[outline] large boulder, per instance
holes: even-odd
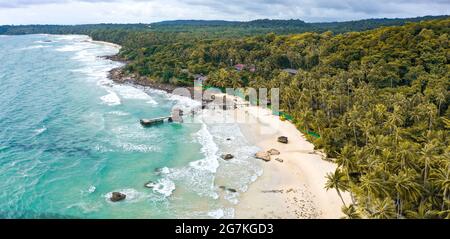
[[[113,192],[111,198],[109,199],[113,202],[117,202],[122,201],[126,199],[126,195],[119,192]]]
[[[152,189],[157,185],[153,182],[151,181],[147,183],[143,186],[150,189]]]
[[[278,138],[278,142],[285,144],[288,144],[288,137],[284,136],[282,136]]]
[[[275,149],[272,149],[267,152],[271,155],[280,155],[280,151],[279,151]]]
[[[267,162],[271,160],[270,155],[268,152],[262,151],[257,153],[256,154],[255,156],[257,159],[261,159]]]
[[[234,158],[235,157],[231,154],[225,154],[220,157],[225,160],[230,160]]]

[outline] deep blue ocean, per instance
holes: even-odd
[[[128,85],[117,85],[107,78],[108,71],[121,64],[99,57],[117,53],[119,49],[113,46],[92,41],[86,36],[28,35],[24,36],[0,36],[0,218],[232,218],[240,196],[262,172],[259,163],[250,156],[259,149],[249,145],[236,124],[208,124],[200,120],[185,124],[166,124],[151,128],[142,128],[138,119],[165,116],[175,106],[188,109],[198,104],[190,99]],[[125,202],[111,203],[108,198],[114,190],[127,194]],[[234,154],[237,158],[230,162],[222,161],[219,156],[225,152]],[[237,193],[220,190],[220,185],[238,189]],[[153,189],[143,187],[149,180],[157,186]]]

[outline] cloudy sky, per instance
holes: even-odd
[[[301,19],[309,22],[354,20],[367,18],[398,17],[411,17],[429,15],[450,15],[450,0],[319,0],[191,0],[0,0],[0,25],[7,24],[73,24],[96,23],[149,23],[164,20],[187,19],[196,19],[249,20],[265,18],[276,19]]]

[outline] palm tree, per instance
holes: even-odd
[[[355,148],[350,145],[346,144],[342,149],[340,153],[338,153],[338,157],[336,158],[335,162],[339,167],[343,167],[348,173],[348,171],[352,171],[354,169],[355,165],[353,158],[354,156]],[[349,176],[348,179],[350,179]]]
[[[375,200],[373,210],[370,215],[372,218],[379,219],[390,219],[395,218],[396,214],[395,207],[393,200],[387,197],[382,200],[378,199],[379,200]]]
[[[355,206],[352,204],[347,207],[345,206],[342,207],[342,211],[345,215],[346,216],[342,218],[344,219],[360,219],[361,217],[359,213],[357,211],[356,206]]]
[[[374,126],[373,127],[374,123],[372,119],[366,119],[359,123],[359,126],[363,132],[363,133],[365,137],[365,145],[369,144],[368,143],[368,140],[370,135],[373,130]]]
[[[389,145],[389,139],[388,137],[381,134],[378,134],[374,136],[369,138],[369,143],[368,148],[369,154],[374,155],[380,154],[382,151],[382,150],[386,148],[386,145]]]
[[[442,201],[441,210],[444,210],[446,201],[450,201],[450,172],[450,167],[448,166],[444,168],[433,169],[430,174],[430,180],[436,184],[440,189],[442,192],[443,197]]]
[[[399,218],[402,213],[403,203],[402,205],[403,200],[413,201],[418,201],[421,196],[421,185],[415,182],[415,172],[411,171],[402,171],[398,174],[391,177],[396,194],[397,213]]]
[[[406,168],[406,166],[412,166],[412,162],[411,161],[416,157],[417,147],[413,142],[409,141],[401,141],[398,148],[399,148],[397,152],[397,156],[400,160],[402,170]]]
[[[384,194],[385,196],[389,194],[386,184],[383,180],[375,175],[375,173],[371,173],[361,176],[360,181],[360,187],[365,193],[365,197],[366,195],[368,200],[366,209],[368,209],[368,211],[371,211],[370,206],[371,208],[371,202],[372,197],[377,197]]]
[[[357,135],[356,128],[359,124],[359,120],[360,118],[358,109],[357,109],[355,105],[350,113],[349,111],[348,126],[350,127],[354,130],[353,131],[355,141],[355,145],[359,145],[357,143]]]
[[[338,168],[337,168],[334,173],[328,173],[326,176],[327,181],[325,185],[325,188],[327,191],[331,189],[335,189],[342,202],[345,207],[346,205],[341,194],[341,191],[347,191],[348,189],[348,180],[343,172]]]
[[[405,214],[407,218],[416,219],[430,219],[437,218],[439,213],[438,211],[431,209],[431,205],[428,203],[421,202],[416,210],[407,210],[406,209]]]
[[[432,163],[436,158],[436,146],[434,142],[432,141],[428,143],[422,148],[420,152],[421,156],[421,160],[423,161],[424,165],[423,175],[424,179],[424,183],[426,183],[428,176],[428,172],[431,161]]]

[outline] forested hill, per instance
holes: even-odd
[[[370,19],[353,21],[339,22],[309,23],[297,19],[285,20],[276,20],[262,19],[245,22],[237,21],[219,21],[197,20],[184,20],[166,21],[150,24],[151,28],[158,31],[207,31],[218,30],[231,27],[236,32],[240,31],[248,36],[249,33],[260,34],[272,32],[280,34],[287,34],[307,32],[318,32],[331,31],[335,33],[340,33],[352,31],[361,31],[378,28],[384,26],[398,26],[403,25],[409,22],[418,22],[426,20],[433,20],[446,18],[449,16],[423,16],[425,17],[407,18],[402,18],[390,19],[386,18],[382,19]]]
[[[166,21],[149,24],[103,24],[81,25],[29,25],[7,26],[0,26],[0,34],[16,35],[21,34],[37,34],[41,33],[52,34],[91,34],[108,31],[109,35],[113,32],[121,31],[122,36],[126,32],[170,32],[175,33],[179,32],[196,34],[211,38],[240,37],[271,33],[284,34],[288,34],[308,32],[320,32],[331,31],[335,33],[340,33],[354,31],[362,31],[384,26],[404,25],[409,22],[417,22],[425,20],[442,19],[449,16],[427,16],[423,17],[398,19],[372,19],[342,22],[314,23],[307,23],[301,20],[275,20],[263,19],[245,22],[213,20],[184,20]]]

